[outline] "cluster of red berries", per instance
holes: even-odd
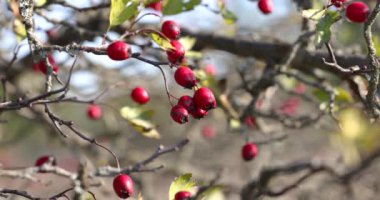
[[[162,34],[170,40],[170,45],[171,43],[172,48],[166,51],[167,57],[170,63],[174,65],[177,65],[183,63],[185,55],[185,49],[183,45],[177,40],[179,38],[181,31],[179,25],[175,22],[171,20],[167,20],[162,24],[161,29]]]
[[[181,124],[188,122],[190,114],[194,119],[200,119],[207,115],[208,111],[216,107],[216,100],[213,93],[210,89],[205,87],[201,87],[195,91],[193,97],[186,95],[181,96],[178,100],[177,105],[173,106],[171,110],[171,116],[173,120]],[[182,86],[188,89],[191,89],[196,86],[197,82],[195,75],[191,69],[185,66],[180,66],[175,72],[174,77],[177,83]]]
[[[38,71],[43,73],[46,74],[47,74],[47,69],[48,71],[47,65],[46,65],[44,60],[41,60],[37,63],[33,63],[33,65],[32,66],[34,71]],[[51,55],[47,55],[48,61],[50,65],[51,65],[53,69],[53,73],[56,74],[58,73],[58,69],[59,69],[57,64],[56,63],[54,59]]]
[[[270,14],[273,10],[274,7],[273,0],[259,0],[258,3],[258,7],[263,14]]]

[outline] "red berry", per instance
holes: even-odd
[[[173,106],[170,113],[173,120],[181,124],[188,122],[189,114],[187,110],[182,106],[180,105],[175,105],[177,106]]]
[[[271,0],[259,0],[258,5],[259,8],[262,13],[267,14],[271,13],[273,9],[274,5],[273,6],[273,1]]]
[[[166,52],[167,54],[168,60],[173,64],[181,64],[183,62],[185,54],[185,49],[182,44],[178,41],[176,40],[172,40],[171,43],[172,49],[171,49]]]
[[[245,116],[244,123],[244,124],[248,127],[252,129],[255,129],[256,127],[256,122],[255,118],[251,116],[247,116],[246,118]]]
[[[44,165],[45,164],[49,164],[53,166],[56,166],[56,160],[54,156],[48,155],[43,155],[45,156],[40,156],[35,162],[35,166],[38,167],[40,167]],[[44,171],[39,171],[42,172]]]
[[[33,63],[33,70],[36,71],[41,71],[42,73],[47,74],[47,67],[44,61],[42,60],[41,60],[37,63]],[[52,68],[53,66],[53,73],[58,73],[58,66],[55,61],[53,57],[51,55],[47,55],[48,60],[50,65],[51,65]]]
[[[210,64],[206,65],[204,69],[205,73],[211,76],[214,76],[216,74],[216,70],[214,65]]]
[[[257,146],[255,144],[251,143],[247,143],[243,146],[242,151],[242,157],[245,161],[249,161],[256,157],[258,152]]]
[[[199,108],[196,108],[196,109],[190,112],[190,114],[191,114],[193,118],[198,119],[200,119],[206,116],[207,115],[207,111]]]
[[[87,114],[90,119],[95,120],[99,119],[102,116],[102,112],[100,106],[92,104],[93,105],[89,105],[87,109]]]
[[[203,87],[202,87],[195,92],[193,99],[196,107],[207,111],[208,110],[215,108],[216,108],[216,101],[214,96],[212,92],[209,88]]]
[[[131,97],[136,103],[143,104],[147,103],[150,99],[148,92],[143,88],[141,87],[137,87],[133,89],[131,93]]]
[[[180,33],[180,29],[179,25],[175,22],[171,20],[166,20],[162,25],[161,30],[164,35],[168,38],[172,40],[176,40],[179,37]]]
[[[348,5],[346,9],[346,16],[349,20],[353,22],[360,23],[365,22],[368,15],[370,11],[369,12],[369,8],[365,3],[356,1],[358,2],[353,2]]]
[[[130,56],[131,51],[129,45],[125,43],[122,41],[116,41],[112,43],[107,47],[107,55],[113,60],[125,60],[129,58]]]
[[[183,67],[179,67],[175,72],[174,77],[177,83],[182,86],[188,89],[190,89],[196,85],[197,81],[195,75],[191,69],[187,67],[181,66]]]
[[[151,3],[146,6],[148,8],[150,8],[159,12],[161,12],[163,7],[163,3],[162,1],[158,1],[160,2]]]
[[[342,6],[347,0],[331,0],[331,4],[332,4],[336,7],[338,8]]]
[[[201,132],[204,137],[207,138],[213,138],[215,135],[216,134],[214,129],[213,128],[208,126],[205,126],[203,127]]]
[[[115,192],[120,198],[125,199],[132,196],[133,195],[134,187],[133,181],[128,175],[124,174],[120,174],[114,178],[113,183],[113,187]]]
[[[177,104],[184,107],[187,111],[191,112],[191,111],[195,110],[195,106],[193,100],[193,98],[187,95],[183,95],[185,96],[181,96],[180,99],[179,99]]]
[[[175,200],[186,200],[190,199],[192,195],[191,194],[190,192],[186,191],[180,191],[176,193],[175,196]]]

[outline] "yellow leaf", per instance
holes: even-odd
[[[362,117],[362,113],[358,110],[354,109],[349,109],[342,111],[342,112],[340,116],[340,123],[342,130],[342,135],[346,138],[351,140],[355,140],[359,138],[364,134],[366,133],[368,122]]]
[[[188,174],[184,174],[176,178],[171,184],[169,190],[169,200],[173,200],[175,196],[176,193],[180,191],[188,191],[192,189],[195,185],[195,183],[192,179],[191,181],[192,174],[190,173],[186,173]]]
[[[153,116],[154,112],[153,110],[148,110],[141,107],[134,107],[124,106],[124,107],[120,109],[120,113],[123,118],[128,119],[140,118],[147,119],[151,118]]]
[[[160,139],[161,136],[154,125],[150,122],[142,119],[137,119],[137,118],[135,119],[127,119],[128,123],[136,130],[136,132],[146,137],[156,139]]]
[[[128,20],[138,15],[139,11],[138,7],[141,3],[140,0],[111,0],[111,4],[109,20],[110,26],[114,26],[119,25]]]
[[[312,20],[316,20],[316,21],[322,18],[325,13],[325,11],[320,9],[310,9],[306,10],[303,10],[302,13],[302,17],[307,18]]]
[[[13,25],[13,30],[16,35],[18,43],[19,42],[20,42],[25,38],[27,34],[25,28],[23,24],[20,20],[16,19],[15,18]]]
[[[192,37],[181,37],[179,40],[180,43],[182,44],[186,51],[191,50],[194,45],[196,41],[196,39]],[[187,52],[186,53],[187,55]]]
[[[229,127],[232,129],[239,129],[241,126],[241,124],[239,120],[234,119],[230,119],[229,122]]]
[[[156,33],[152,32],[150,33],[149,34],[150,38],[162,49],[166,51],[171,49],[173,48],[168,39]]]

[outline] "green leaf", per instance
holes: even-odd
[[[141,2],[140,0],[111,0],[111,9],[109,18],[110,26],[114,26],[119,25],[128,20],[138,15],[139,11],[139,9],[138,8]]]
[[[135,119],[127,119],[128,123],[135,129],[135,131],[145,137],[156,139],[160,139],[161,137],[161,136],[157,130],[155,125],[150,122],[149,121],[137,118],[133,118]]]
[[[187,11],[194,9],[194,7],[200,4],[201,2],[201,0],[187,0],[189,1],[183,0],[164,0],[163,11],[162,11],[164,15],[173,15],[178,14],[182,12]]]
[[[380,37],[376,35],[373,35],[372,39],[373,37],[373,41],[376,51],[376,56],[380,56]]]
[[[318,22],[316,26],[316,43],[317,47],[321,47],[322,44],[330,41],[331,35],[331,26],[337,21],[341,18],[340,13],[336,11],[326,11],[325,14],[325,16],[321,18]]]
[[[169,191],[169,200],[173,200],[175,196],[176,193],[180,191],[188,191],[194,187],[195,186],[195,182],[191,180],[192,175],[191,173],[187,173],[178,177],[171,183]]]
[[[151,39],[162,49],[166,51],[172,49],[172,45],[171,45],[169,40],[161,35],[153,32],[152,32],[148,34]]]
[[[225,198],[225,197],[222,191],[223,187],[218,185],[209,188],[201,194],[201,196],[200,200],[224,200]]]
[[[221,13],[223,18],[228,25],[230,25],[236,22],[237,20],[237,16],[232,12],[226,9],[222,9],[224,10],[221,10]]]
[[[347,91],[342,88],[336,88],[334,92],[335,92],[335,100],[334,98],[335,103],[348,103],[353,102],[353,97]],[[313,92],[316,98],[322,102],[328,102],[329,100],[329,95],[328,93],[324,91],[319,89],[315,89]]]

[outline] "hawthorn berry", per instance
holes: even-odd
[[[338,8],[339,8],[348,0],[331,0],[331,4]]]
[[[45,164],[49,163],[54,166],[56,165],[56,160],[54,156],[48,155],[45,155],[41,156],[38,158],[37,159],[35,162],[35,166],[40,167]]]
[[[184,107],[187,111],[191,112],[191,111],[195,110],[195,106],[193,100],[193,98],[187,95],[184,95],[180,97],[177,104]]]
[[[175,196],[175,200],[186,200],[190,199],[192,195],[191,194],[190,192],[186,191],[180,191],[176,193]]]
[[[188,122],[189,117],[189,113],[188,112],[183,106],[179,105],[176,105],[172,107],[171,111],[170,115],[171,114],[172,119],[178,123],[183,124],[187,122]]]
[[[259,8],[262,13],[266,14],[270,14],[273,10],[274,5],[273,4],[273,0],[259,0],[258,5]]]
[[[47,74],[47,67],[44,61],[45,60],[41,60],[37,63],[33,63],[33,70],[35,71],[39,71],[45,74]],[[54,59],[51,55],[47,55],[47,56],[49,63],[53,69],[53,73],[56,74],[58,73],[58,69],[59,69],[57,64],[56,63]]]
[[[206,87],[202,87],[197,90],[196,91],[194,94],[193,99],[196,107],[206,111],[211,109],[216,108],[216,101],[213,93],[210,89]]]
[[[116,41],[108,45],[107,50],[107,55],[113,60],[118,60],[116,61],[124,60],[128,59],[130,56],[131,50],[128,44],[127,44],[122,41]]]
[[[170,63],[175,64],[179,64],[183,62],[185,54],[185,49],[182,44],[179,41],[175,40],[174,40],[170,42],[170,43],[172,47],[172,49],[171,49],[166,52],[167,54],[168,59]]]
[[[171,20],[167,20],[162,24],[161,31],[166,37],[172,40],[176,40],[179,37],[180,33],[180,29],[179,25],[175,22]]]
[[[199,108],[194,108],[196,109],[190,112],[190,113],[194,119],[200,119],[206,116],[207,115],[207,111]]]
[[[190,89],[196,85],[197,81],[194,73],[190,68],[182,66],[183,67],[178,67],[178,68],[175,72],[174,77],[177,83],[182,86],[188,89]]]
[[[132,196],[133,194],[134,189],[134,185],[133,181],[128,175],[124,174],[120,174],[114,178],[113,183],[113,187],[115,192],[120,198],[125,199]]]
[[[369,7],[365,3],[357,1],[356,1],[349,4],[346,9],[346,16],[350,21],[358,23],[362,23],[365,22],[368,15],[370,11],[369,12]]]
[[[246,116],[244,119],[244,124],[248,127],[252,129],[255,129],[256,127],[256,121],[254,117],[250,116]]]
[[[100,119],[102,115],[102,112],[100,106],[93,104],[91,105],[89,105],[87,109],[87,115],[90,119],[95,120]]]
[[[143,88],[141,87],[136,87],[132,90],[131,95],[131,97],[136,103],[143,104],[147,103],[150,99],[148,92]]]
[[[163,7],[163,3],[162,1],[158,1],[158,2],[151,3],[146,6],[148,8],[150,8],[159,12],[161,12]]]
[[[205,73],[209,75],[210,76],[214,76],[216,74],[216,70],[214,65],[210,64],[209,64],[207,65],[206,65],[204,69]]]
[[[258,152],[257,146],[253,143],[247,143],[243,146],[242,151],[242,157],[245,161],[249,161],[256,157]]]

